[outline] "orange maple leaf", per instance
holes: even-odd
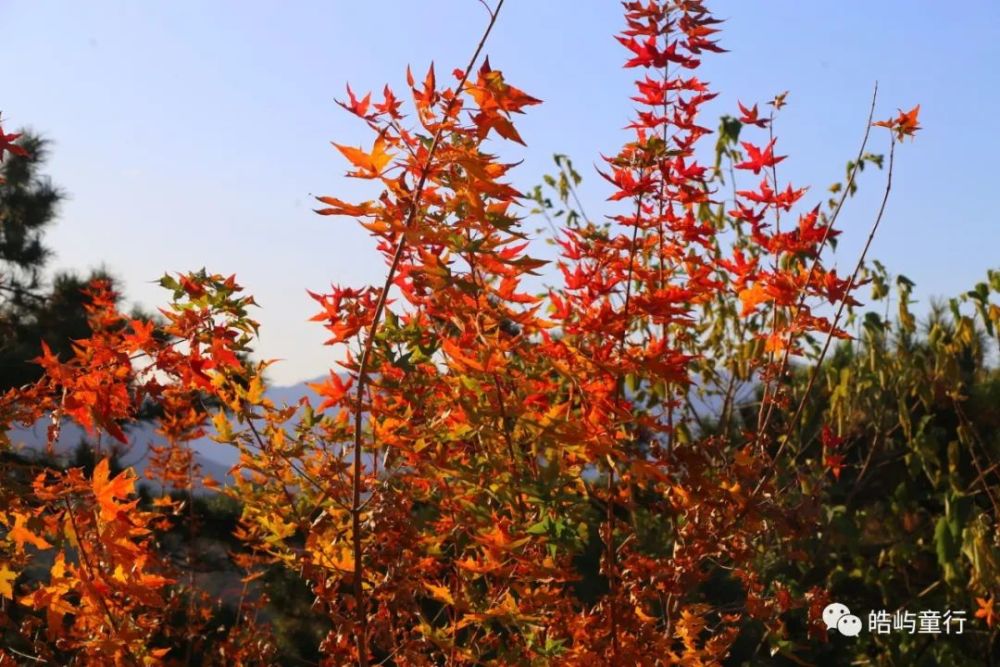
[[[374,202],[369,201],[358,204],[353,204],[346,202],[334,197],[323,196],[315,198],[320,202],[328,204],[329,208],[315,209],[315,212],[322,215],[341,215],[353,217],[358,217],[374,215],[375,210],[375,206]]]
[[[125,472],[120,473],[112,479],[110,475],[108,459],[103,459],[95,468],[92,480],[93,491],[100,507],[100,516],[103,521],[114,521],[122,511],[126,511],[135,505],[137,501],[130,503],[121,503],[117,501],[130,495],[134,489],[134,478]]]
[[[359,171],[353,174],[363,178],[374,178],[380,175],[393,156],[384,149],[386,145],[383,137],[379,136],[375,141],[371,153],[366,153],[363,149],[332,143]]]
[[[898,140],[902,141],[905,137],[914,135],[916,131],[922,129],[918,123],[918,117],[920,109],[919,103],[909,111],[905,112],[900,109],[898,115],[894,118],[887,119],[883,121],[874,122],[873,125],[888,128],[894,132]]]
[[[447,587],[433,584],[428,582],[424,582],[423,585],[431,594],[433,598],[439,601],[450,605],[454,605],[455,601],[450,591]]]
[[[353,379],[349,378],[345,383],[339,375],[331,371],[329,379],[321,383],[308,383],[308,386],[327,399],[316,409],[322,411],[329,407],[336,406],[347,393],[353,384]]]
[[[177,580],[153,574],[142,574],[139,578],[138,583],[144,587],[153,588],[160,588],[177,582],[175,581]]]
[[[758,282],[754,284],[750,287],[740,291],[738,296],[742,303],[743,307],[741,314],[742,317],[746,317],[755,311],[757,306],[762,303],[766,303],[772,300],[773,296],[766,286]]]
[[[23,552],[24,544],[30,544],[39,549],[46,549],[53,546],[43,538],[33,533],[25,526],[27,519],[25,515],[18,513],[14,513],[14,524],[8,534],[8,538],[14,542],[19,552]]]
[[[134,333],[125,335],[125,341],[131,345],[134,349],[143,349],[152,343],[155,326],[154,322],[151,320],[143,322],[144,321],[136,319],[130,321],[129,325]]]
[[[988,627],[992,628],[995,621],[995,615],[993,595],[992,595],[988,598],[983,598],[977,597],[976,601],[979,608],[975,613],[975,617],[984,619]]]

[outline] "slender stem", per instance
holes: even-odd
[[[568,191],[574,202],[578,211],[585,222],[589,222],[590,218],[586,213],[581,200],[574,185],[574,176],[570,168],[564,165],[563,161],[559,160],[558,164],[561,176],[565,179]]]
[[[890,142],[890,157],[886,188],[879,211],[852,277],[833,324],[822,353],[813,370],[806,390],[785,436],[772,460],[772,464],[762,476],[749,495],[743,509],[734,517],[720,533],[738,524],[757,507],[754,501],[777,469],[776,463],[788,442],[790,434],[801,415],[803,406],[814,383],[821,363],[827,349],[834,330],[862,266],[865,256],[883,216],[891,189],[895,139]],[[843,195],[834,215],[838,213],[846,195]],[[864,142],[867,141],[869,130],[866,129]],[[869,119],[869,129],[872,115],[870,112]],[[854,171],[852,171],[851,182],[853,182]],[[832,228],[833,220],[829,226]],[[780,491],[777,496],[781,496]]]
[[[1000,506],[998,506],[998,501],[986,480],[987,472],[983,468],[979,461],[979,457],[975,454],[973,444],[978,444],[986,457],[988,464],[992,464],[987,469],[995,466],[995,464],[990,456],[989,449],[982,441],[974,425],[967,415],[958,400],[952,398],[952,403],[956,412],[960,419],[966,426],[972,437],[972,441],[969,444],[969,451],[971,459],[978,473],[978,478],[983,480],[983,489],[991,503],[995,514],[1000,513]]]
[[[490,20],[456,88],[456,94],[448,103],[443,117],[432,140],[415,189],[412,196],[404,227],[394,252],[387,275],[377,301],[371,325],[360,359],[354,413],[354,433],[352,471],[352,533],[354,568],[353,590],[356,613],[356,645],[360,667],[366,667],[369,663],[367,641],[367,608],[363,584],[363,544],[361,531],[362,487],[362,438],[363,404],[369,362],[376,333],[384,311],[389,291],[395,279],[406,244],[406,232],[413,226],[420,208],[420,203],[431,165],[452,112],[492,30],[504,1],[500,0],[490,15]]]
[[[808,381],[796,410],[786,429],[784,437],[773,459],[775,462],[780,456],[798,423],[832,341],[840,319],[847,305],[851,293],[857,282],[867,254],[884,214],[892,186],[895,141],[894,137],[890,144],[890,154],[886,186],[878,214],[870,230],[869,234],[833,320],[830,325],[830,329],[820,354],[812,367]],[[765,476],[758,482],[757,489],[761,488],[766,478]]]
[[[186,565],[188,572],[188,599],[185,611],[185,638],[186,642],[184,664],[188,666],[192,665],[193,652],[196,633],[192,632],[192,620],[194,616],[195,606],[196,577],[194,568],[195,556],[195,541],[197,522],[194,499],[195,473],[195,464],[194,453],[190,441],[185,441],[184,445],[187,453],[187,462],[188,508],[187,542],[186,549]]]
[[[878,85],[876,81],[874,88],[865,131],[858,153],[848,177],[848,181],[843,190],[822,238],[809,270],[793,316],[790,321],[790,325],[794,327],[795,322],[803,310],[808,287],[812,280],[819,263],[821,250],[825,247],[830,234],[833,229],[848,195],[852,188],[866,148],[872,125],[872,121],[878,93]],[[792,346],[790,339],[785,348],[776,378],[780,380],[788,366]],[[773,400],[768,403],[767,412],[758,429],[758,437],[765,431],[773,413],[775,404]],[[765,386],[764,403],[767,397],[767,386]]]
[[[764,389],[758,415],[757,432],[760,432],[765,419],[765,408],[768,402],[769,391],[774,378],[767,377],[764,385]],[[778,330],[778,308],[777,300],[771,300],[772,309],[771,326],[772,335]],[[781,225],[780,206],[775,199],[773,206],[775,218],[775,234],[781,234]],[[772,161],[771,169],[773,188],[776,197],[780,190],[777,177],[776,164]],[[774,141],[773,125],[775,117],[773,109],[769,116],[768,125],[769,141],[772,145]],[[781,253],[780,248],[775,254],[773,269],[776,273],[780,270]],[[774,352],[773,347],[768,356],[768,367],[773,369],[774,361]]]
[[[41,664],[48,664],[48,661],[40,657],[29,655],[17,650],[10,647],[5,647],[3,650],[11,653],[18,656],[32,661]]]
[[[660,168],[657,226],[658,224],[658,289],[663,290],[666,286],[666,280],[664,276],[665,251],[664,214],[666,207],[666,180],[663,172],[661,159]],[[663,66],[663,75],[664,97],[662,106],[663,120],[661,130],[661,137],[666,151],[670,138],[669,133],[669,125],[666,120],[670,105],[669,80],[669,62]],[[668,414],[667,449],[668,453],[672,452],[675,438],[674,420],[673,389],[672,383],[666,382],[666,399]],[[665,38],[669,44],[671,23],[669,7],[667,8],[666,19],[666,31]],[[665,344],[668,337],[668,326],[665,320],[661,328],[661,335]]]
[[[614,528],[614,509],[616,490],[615,471],[613,459],[609,454],[608,459],[608,475],[607,486],[608,498],[606,512],[607,531],[606,550],[607,570],[606,574],[609,582],[609,630],[612,647],[612,658],[617,661],[619,647],[616,610],[617,592],[616,551],[613,532]],[[624,321],[618,343],[618,354],[620,362],[624,357],[625,347],[629,326],[629,311],[640,215],[642,210],[642,196],[636,199],[636,211],[629,253],[629,262],[622,315]],[[623,378],[620,370],[616,382],[615,411],[619,408],[623,390]]]

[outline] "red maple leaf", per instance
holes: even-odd
[[[748,169],[757,174],[764,168],[773,166],[785,159],[785,156],[775,156],[773,152],[775,141],[773,138],[765,149],[761,150],[756,146],[748,142],[740,142],[749,155],[749,159],[733,166],[738,169]]]
[[[20,133],[5,134],[0,125],[0,162],[3,161],[5,152],[22,157],[27,157],[28,153],[24,148],[13,143],[13,142],[23,135]]]
[[[742,124],[753,125],[762,128],[766,127],[770,120],[759,117],[758,106],[755,104],[749,109],[739,102],[737,102],[739,108],[742,115],[739,119]]]

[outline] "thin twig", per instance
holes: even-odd
[[[19,656],[37,663],[44,664],[48,664],[48,661],[40,657],[32,656],[17,650],[10,647],[6,647],[0,650],[9,652]],[[0,657],[2,657],[2,653],[0,653]]]
[[[456,95],[449,101],[440,124],[432,140],[413,194],[404,226],[391,261],[390,266],[376,305],[372,321],[359,363],[354,414],[354,447],[352,467],[352,532],[354,567],[353,589],[357,623],[356,640],[359,664],[363,667],[368,666],[367,633],[367,612],[362,579],[363,575],[361,527],[362,440],[363,403],[369,361],[376,333],[406,245],[406,232],[413,226],[420,208],[420,203],[431,165],[452,112],[493,28],[504,0],[499,0],[495,10],[490,13],[490,20],[456,88]]]
[[[758,414],[757,432],[760,433],[765,419],[765,409],[768,402],[767,399],[770,387],[775,378],[769,376],[765,382],[762,400]],[[778,324],[778,308],[777,300],[772,299],[771,330],[773,336],[777,330]],[[780,206],[776,199],[773,206],[775,218],[775,234],[781,234],[781,223]],[[771,168],[773,189],[776,196],[780,191],[776,168],[776,161],[772,161]],[[773,126],[775,117],[775,111],[773,108],[769,115],[768,125],[769,141],[772,146],[774,142]],[[781,252],[780,247],[775,255],[772,267],[776,274],[780,270]],[[768,366],[773,368],[774,352],[773,347],[769,354]],[[778,388],[775,387],[775,394]]]
[[[892,186],[895,140],[893,136],[890,145],[890,152],[887,179],[883,197],[877,216],[870,230],[869,234],[833,320],[830,325],[830,329],[820,354],[811,370],[809,378],[796,410],[785,431],[784,437],[772,461],[777,461],[790,439],[792,432],[796,429],[809,395],[814,385],[839,323],[862,268],[867,254],[884,214]],[[761,488],[767,477],[765,476],[759,481],[755,490]]]
[[[821,251],[825,246],[837,220],[848,195],[851,191],[858,171],[862,162],[865,150],[870,134],[878,91],[878,82],[874,86],[872,98],[864,135],[858,153],[848,177],[848,181],[842,192],[837,204],[827,226],[809,270],[793,316],[790,322],[793,327],[803,309],[807,294],[807,289],[812,280],[819,263]],[[782,360],[776,377],[780,380],[788,366],[792,346],[789,340],[784,352]],[[770,421],[774,408],[774,402],[770,401],[766,415],[758,430],[758,437],[765,431]],[[764,403],[767,403],[767,386],[765,386]]]
[[[614,540],[615,470],[613,460],[609,454],[608,459],[607,501],[606,516],[608,534],[606,544],[607,574],[609,584],[609,629],[612,646],[612,659],[617,660],[619,650],[616,611],[617,584],[616,577],[616,551]],[[642,207],[642,195],[636,198],[636,212],[629,254],[629,264],[626,279],[626,288],[622,313],[623,324],[618,344],[618,356],[620,361],[624,358],[626,341],[629,327],[629,311],[639,223]],[[619,410],[623,387],[623,377],[619,371],[616,383],[615,412]]]

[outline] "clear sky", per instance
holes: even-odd
[[[367,233],[345,218],[323,218],[312,213],[315,193],[350,199],[365,192],[343,176],[347,166],[328,142],[356,144],[369,139],[364,127],[334,104],[348,80],[358,92],[390,83],[402,94],[406,64],[421,74],[432,59],[442,75],[465,64],[488,17],[477,0],[142,1],[0,0],[0,103],[9,131],[26,124],[55,142],[47,172],[70,196],[46,242],[57,252],[51,268],[85,270],[103,263],[125,282],[127,299],[151,308],[165,304],[168,294],[153,283],[165,272],[201,268],[237,276],[262,306],[259,357],[286,359],[270,371],[275,382],[285,384],[323,374],[336,358],[320,325],[306,321],[318,309],[304,290],[380,282],[385,270]],[[1000,43],[1000,3],[984,0],[956,4],[889,0],[707,1],[725,22],[720,42],[730,53],[707,57],[701,75],[720,93],[703,122],[715,128],[718,115],[735,111],[735,100],[762,102],[787,89],[789,103],[776,123],[779,153],[791,155],[779,168],[779,178],[814,187],[808,197],[817,202],[857,151],[875,79],[881,85],[877,119],[920,102],[922,133],[898,150],[893,196],[871,255],[917,282],[918,298],[958,294],[1000,266],[1000,222],[996,213]],[[584,201],[593,216],[609,192],[592,169],[600,154],[613,154],[624,139],[634,71],[621,69],[625,50],[612,37],[622,25],[619,3],[609,0],[507,0],[486,52],[511,83],[544,100],[517,123],[529,149],[503,148],[502,155],[525,161],[512,178],[525,191],[550,170],[552,153],[570,154],[585,176]],[[844,272],[853,264],[881,195],[881,175],[864,172],[861,195],[845,208],[837,262]],[[872,151],[887,149],[885,134],[876,133]]]

